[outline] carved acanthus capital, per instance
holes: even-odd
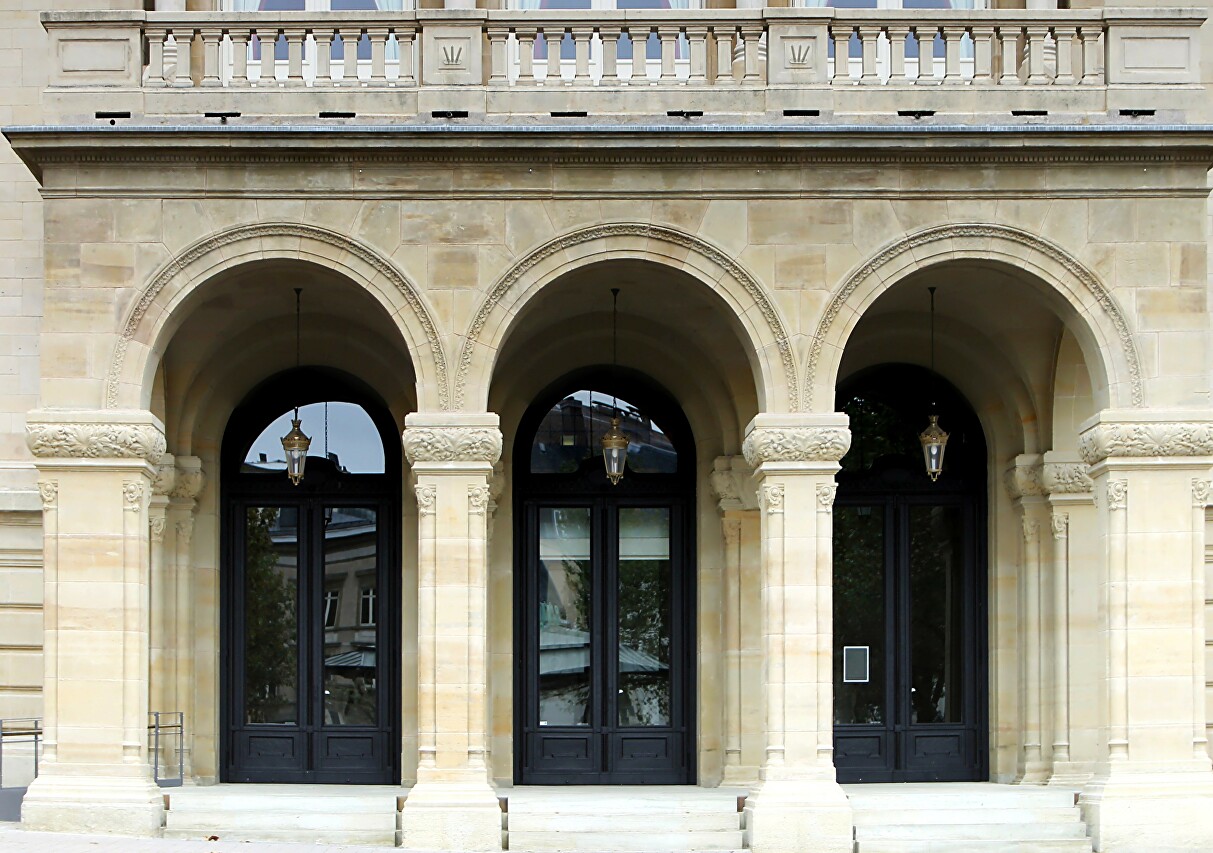
[[[490,499],[490,487],[486,484],[482,485],[472,485],[468,486],[468,491],[469,511],[473,514],[485,514],[488,510]]]
[[[1126,417],[1122,420],[1098,419],[1079,435],[1079,452],[1084,461],[1092,465],[1111,457],[1180,457],[1213,456],[1213,420],[1169,420]]]
[[[1059,540],[1064,538],[1068,535],[1069,517],[1067,513],[1053,513],[1051,517],[1051,525],[1054,538]]]
[[[754,422],[743,443],[743,454],[749,465],[755,468],[766,463],[822,462],[835,463],[842,459],[850,447],[850,428],[840,423],[815,425],[781,424],[770,418],[771,424]]]
[[[837,484],[831,483],[829,484],[821,484],[817,486],[816,491],[819,509],[828,512],[832,511],[837,492]]]
[[[716,459],[710,478],[711,487],[718,501],[718,507],[722,511],[757,508],[755,487],[752,481],[753,471],[741,456],[723,456]]]
[[[167,525],[167,519],[165,515],[159,513],[152,516],[149,520],[149,525],[152,542],[163,542],[165,532]]]
[[[1038,456],[1021,456],[1016,458],[1016,463],[1005,472],[1004,483],[1010,495],[1016,499],[1043,496],[1045,492],[1042,467]]]
[[[38,487],[40,496],[44,511],[49,511],[57,508],[58,488],[58,483],[54,481],[44,481],[38,481]]]
[[[1124,510],[1127,506],[1128,480],[1109,480],[1107,484],[1107,501],[1109,510]]]
[[[1090,494],[1093,490],[1093,482],[1088,473],[1087,463],[1075,462],[1073,463],[1046,463],[1044,467],[1044,488],[1050,494]]]
[[[782,513],[784,504],[784,495],[785,493],[783,484],[764,484],[759,491],[760,504],[768,514]]]
[[[502,435],[496,427],[410,427],[403,432],[403,443],[406,456],[410,464],[438,462],[471,462],[493,464],[500,458],[502,447]]]
[[[126,511],[135,512],[142,510],[145,491],[143,484],[135,481],[128,481],[123,483],[123,492],[124,508]]]
[[[105,412],[48,410],[31,413],[27,421],[26,440],[32,455],[42,459],[139,459],[156,466],[165,454],[166,446],[163,429],[157,420],[147,412],[126,412],[110,410]]]
[[[158,464],[155,477],[152,486],[152,495],[167,496],[171,494],[175,486],[177,474],[174,456],[166,453]]]
[[[435,513],[436,495],[437,487],[431,484],[415,486],[415,492],[419,515],[431,515]]]
[[[201,493],[205,485],[205,475],[202,469],[202,463],[198,457],[189,456],[175,458],[175,481],[174,486],[170,494],[174,498],[185,500],[196,500]]]

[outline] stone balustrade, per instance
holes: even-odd
[[[989,120],[989,113],[1024,116],[1110,116],[1148,111],[1172,121],[1184,117],[1200,84],[1199,31],[1206,13],[1193,9],[991,10],[863,10],[798,9],[533,11],[407,10],[398,12],[162,13],[124,12],[43,12],[54,60],[48,94],[64,118],[194,116],[224,112],[229,120],[261,118],[427,119],[435,112],[487,117],[564,114],[568,117],[702,115],[742,117],[780,115],[894,117],[907,106],[906,89],[914,86],[914,111]]]

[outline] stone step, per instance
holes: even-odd
[[[235,794],[229,790],[201,789],[185,793],[177,792],[169,794],[169,813],[217,813],[283,811],[300,813],[337,811],[348,814],[396,812],[397,800],[407,794],[407,789],[393,789],[392,793],[319,795],[310,793],[264,793],[245,791]]]
[[[510,830],[508,836],[510,853],[580,853],[587,850],[596,853],[657,853],[661,851],[677,851],[681,853],[695,853],[699,851],[741,851],[744,845],[743,835],[740,830],[729,832],[684,832],[680,831],[642,832],[571,832],[563,831],[535,832]]]
[[[969,808],[937,807],[933,809],[909,809],[873,807],[870,803],[854,806],[854,822],[856,826],[876,826],[885,824],[894,818],[899,824],[914,825],[986,823],[1029,825],[1039,823],[1060,823],[1081,821],[1080,813],[1077,807],[1059,808],[993,808],[987,809]]]
[[[521,812],[513,812],[508,815],[509,832],[649,832],[653,833],[676,832],[693,833],[738,831],[741,827],[742,814],[735,812],[675,812],[605,810],[584,814]]]
[[[163,837],[182,840],[204,840],[217,835],[220,841],[251,842],[295,842],[316,844],[357,845],[384,847],[393,847],[398,845],[397,833],[393,831],[344,829],[340,830],[249,828],[238,830],[209,830],[204,833],[198,830],[178,830],[166,826]]]
[[[875,839],[856,842],[855,853],[1093,853],[1090,839],[1008,840],[946,840],[925,839]]]
[[[1085,824],[1079,821],[1067,822],[1026,824],[986,823],[983,816],[975,819],[984,822],[968,824],[890,824],[856,827],[855,836],[857,841],[927,837],[940,840],[990,840],[1013,839],[1036,840],[1069,839],[1083,839],[1087,837]]]
[[[181,812],[169,811],[166,816],[166,828],[176,830],[213,830],[216,826],[228,831],[265,828],[278,829],[306,829],[384,831],[394,832],[397,826],[397,814],[394,810],[390,812],[345,812],[331,807],[323,811],[271,810],[262,811],[234,810],[218,813],[210,813],[203,811]]]

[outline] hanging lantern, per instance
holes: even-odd
[[[296,407],[291,430],[281,441],[285,454],[287,473],[293,485],[298,485],[304,476],[307,454],[312,440],[299,429],[301,421],[298,417],[298,411]]]
[[[939,416],[932,413],[929,417],[929,425],[919,436],[923,450],[925,463],[928,475],[933,482],[938,480],[943,468],[944,455],[949,434],[941,429],[938,423]]]
[[[601,440],[606,473],[612,485],[617,485],[624,475],[629,440],[619,428],[620,418],[617,416],[612,418],[611,427]]]

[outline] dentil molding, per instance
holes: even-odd
[[[1131,419],[1118,421],[1111,418],[1105,420],[1101,418],[1094,421],[1079,436],[1079,453],[1084,461],[1092,465],[1109,458],[1191,457],[1202,456],[1213,456],[1213,420],[1192,420],[1188,421]]]
[[[99,412],[32,412],[27,420],[26,441],[32,454],[39,459],[139,459],[156,466],[167,452],[163,428],[148,412],[122,413],[113,411]]]
[[[493,427],[410,427],[403,432],[403,443],[406,456],[410,464],[437,462],[480,462],[493,464],[500,458],[502,447],[502,436],[499,430]]]

